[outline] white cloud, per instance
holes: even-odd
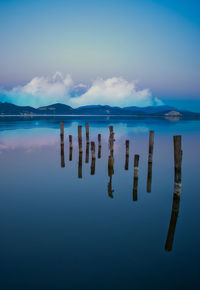
[[[70,104],[75,107],[85,105],[107,105],[124,107],[127,106],[144,106],[157,105],[163,103],[157,98],[153,98],[149,89],[144,89],[140,90],[136,88],[136,81],[129,82],[121,77],[112,77],[114,78],[109,78],[105,80],[101,78],[99,78],[93,82],[92,86],[83,94],[76,98],[70,99]]]
[[[52,77],[35,77],[25,85],[16,87],[8,91],[1,91],[5,95],[0,99],[19,105],[27,105],[35,107],[44,106],[59,102],[70,105],[73,107],[77,107],[85,105],[107,105],[124,107],[127,106],[140,106],[161,105],[163,104],[161,100],[153,97],[149,89],[138,89],[136,86],[137,81],[128,81],[122,77],[114,77],[106,79],[99,78],[94,81],[91,86],[86,85],[82,83],[74,84],[70,75],[63,76],[60,72],[56,72]]]
[[[35,77],[28,83],[24,86],[19,86],[14,88],[6,94],[11,97],[12,97],[12,101],[16,104],[21,105],[28,105],[36,107],[45,105],[49,105],[53,103],[60,102],[67,103],[70,96],[70,93],[73,86],[73,82],[71,77],[69,74],[64,77],[60,72],[56,72],[53,76],[49,77]]]

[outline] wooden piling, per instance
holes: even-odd
[[[101,134],[98,134],[98,158],[101,158]]]
[[[173,137],[174,147],[174,187],[173,198],[172,209],[169,227],[165,246],[165,250],[167,251],[171,251],[172,249],[174,238],[175,231],[177,222],[180,205],[181,186],[182,178],[181,174],[182,160],[181,138],[181,136],[175,136]]]
[[[60,122],[60,136],[63,137],[63,141],[64,139],[64,122],[62,122],[64,121]]]
[[[150,131],[149,134],[149,147],[148,162],[148,166],[147,183],[147,192],[150,193],[151,191],[152,175],[152,166],[153,156],[154,140],[154,131]]]
[[[113,195],[114,190],[112,188],[112,176],[114,173],[114,158],[110,155],[108,158],[108,174],[109,178],[108,187],[108,196],[111,198],[115,197]]]
[[[82,154],[83,156],[82,152],[79,152],[79,156],[78,169],[78,178],[82,178]]]
[[[72,135],[69,135],[69,161],[72,161],[72,156],[73,148],[72,139]]]
[[[114,152],[114,143],[115,139],[114,141],[114,135],[113,126],[109,126],[110,133],[109,138],[109,146],[110,154],[113,158]]]
[[[138,182],[138,176],[139,160],[139,156],[137,153],[134,157],[134,177],[133,192],[133,201],[137,201],[138,197],[137,199]]]
[[[85,163],[88,163],[89,161],[89,143],[86,143],[86,150],[85,159]]]
[[[95,173],[95,164],[96,160],[95,149],[95,142],[92,141],[91,144],[91,152],[92,156],[91,167],[91,175],[94,175]]]
[[[128,170],[129,164],[129,140],[126,140],[125,143],[126,148],[125,163],[125,170]]]
[[[65,166],[65,162],[64,149],[64,144],[61,143],[61,168],[64,168]]]
[[[82,126],[78,126],[78,140],[79,148],[79,152],[83,152],[82,145]]]
[[[86,134],[86,144],[89,144],[89,127],[88,123],[85,124]]]

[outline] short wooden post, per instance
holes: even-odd
[[[60,122],[60,135],[62,140],[64,141],[64,122],[62,122],[64,121]]]
[[[111,198],[115,197],[113,195],[113,193],[114,191],[112,187],[112,176],[114,173],[114,158],[111,156],[109,156],[108,159],[108,174],[109,178],[108,189],[108,196]]]
[[[151,191],[152,175],[152,167],[153,155],[154,139],[154,131],[150,131],[149,134],[149,146],[148,163],[148,167],[147,184],[147,192],[150,193]]]
[[[86,144],[90,143],[89,142],[89,127],[88,123],[85,124],[86,134]]]
[[[101,134],[98,134],[98,158],[101,158]]]
[[[125,143],[126,149],[125,164],[125,170],[128,170],[129,164],[129,140],[126,140]]]
[[[78,140],[79,148],[79,152],[83,152],[82,145],[82,126],[78,126]]]
[[[138,176],[139,160],[139,156],[137,153],[134,157],[134,177],[133,192],[133,201],[137,201],[137,197],[138,183]]]
[[[95,173],[95,164],[96,160],[95,149],[95,142],[92,141],[91,144],[91,151],[92,155],[91,170],[91,175],[94,175]]]
[[[79,156],[78,169],[78,178],[82,178],[82,152],[79,152]]]
[[[88,163],[89,161],[89,143],[86,143],[86,150],[85,159],[85,163]]]
[[[169,227],[165,246],[165,250],[167,251],[171,251],[172,249],[174,238],[175,231],[176,227],[180,205],[181,185],[182,179],[181,175],[182,159],[181,138],[181,136],[175,136],[173,137],[174,147],[174,187],[173,198],[172,209]]]
[[[72,135],[69,135],[69,161],[72,161],[72,156],[73,148],[72,139]]]

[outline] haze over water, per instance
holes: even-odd
[[[99,118],[93,117],[86,120],[81,118],[27,119],[14,118],[10,121],[2,118],[0,122],[0,174],[1,178],[0,211],[1,238],[0,245],[1,272],[0,277],[1,289],[199,289],[199,260],[200,256],[199,245],[200,241],[199,228],[200,215],[199,210],[199,175],[200,121],[173,121],[162,119],[135,119]],[[174,184],[173,135],[182,135],[182,186],[178,216],[171,251],[166,251],[165,247],[172,210]],[[96,153],[95,172],[91,176],[91,151],[89,155],[89,162],[85,163],[85,122],[89,122],[90,140],[96,143]],[[108,151],[109,125],[114,125],[115,138],[114,147],[114,172],[111,185],[108,173]],[[151,192],[147,193],[148,146],[150,129],[155,131],[152,170]],[[79,160],[77,134],[77,125],[83,125],[82,178],[78,178],[79,173],[78,166]],[[133,163],[135,153],[140,155],[137,200],[133,201],[134,168]],[[60,121],[65,121],[64,149],[65,167],[61,167],[60,126]],[[128,138],[130,142],[130,152],[128,170],[125,170],[125,142]],[[72,160],[69,162],[69,134],[73,135],[73,147]],[[97,134],[102,133],[101,158],[98,158]],[[110,185],[113,193],[109,194]]]

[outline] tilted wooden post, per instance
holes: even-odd
[[[181,140],[181,136],[175,136],[173,137],[174,145],[174,187],[173,198],[172,209],[169,227],[165,246],[165,250],[167,251],[171,251],[172,249],[174,238],[175,230],[179,212],[180,205],[181,185],[182,178],[181,177],[182,157]]]
[[[126,149],[125,164],[125,170],[128,170],[129,164],[129,140],[127,140],[125,141]]]
[[[69,161],[72,161],[72,156],[73,148],[72,139],[72,135],[69,135]]]
[[[148,168],[147,185],[147,192],[150,193],[151,191],[152,175],[152,166],[153,156],[154,140],[154,131],[150,131],[149,134],[149,146],[148,163]]]
[[[137,201],[137,196],[138,180],[138,176],[139,160],[139,156],[137,153],[134,158],[134,177],[133,192],[133,201]]]
[[[98,158],[101,158],[101,134],[98,134]]]
[[[83,152],[82,145],[82,126],[78,126],[78,140],[79,148],[79,152]]]
[[[109,178],[108,189],[108,196],[111,198],[115,197],[113,195],[114,190],[112,188],[112,176],[114,173],[114,158],[111,156],[109,156],[108,159],[108,174]]]
[[[85,124],[86,134],[86,144],[89,144],[89,127],[88,123]]]

